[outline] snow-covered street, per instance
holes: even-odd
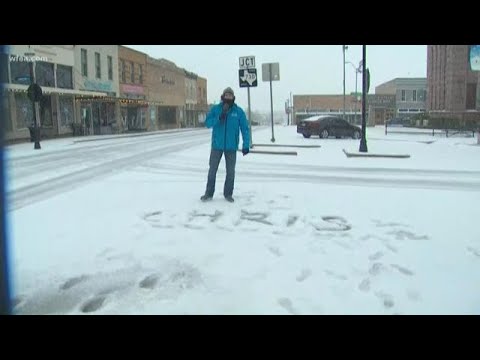
[[[202,203],[199,199],[205,190],[210,149],[210,130],[203,129],[162,132],[147,136],[90,139],[74,138],[43,141],[42,150],[34,151],[31,143],[7,147],[7,161],[11,265],[16,314],[480,314],[480,170],[480,150],[476,138],[384,133],[383,127],[367,128],[369,153],[410,154],[409,159],[347,158],[342,150],[358,152],[359,140],[303,138],[293,126],[275,126],[276,144],[320,145],[320,148],[286,148],[254,147],[259,150],[296,150],[299,156],[288,156],[238,153],[233,204],[226,202],[222,195],[225,167],[223,158],[217,176],[216,193],[212,202]],[[270,143],[271,129],[267,127],[253,131],[253,144]]]

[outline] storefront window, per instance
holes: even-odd
[[[44,62],[38,61],[40,62],[36,62],[35,67],[36,82],[41,86],[50,87],[55,87],[54,67],[53,63]]]
[[[51,96],[48,96],[44,95],[39,103],[40,107],[40,120],[41,126],[46,127],[52,127],[53,125],[52,115],[51,102]]]
[[[140,127],[141,129],[145,129],[146,127],[146,108],[140,108]]]
[[[33,106],[32,102],[28,98],[26,93],[19,93],[15,94],[16,112],[16,129],[24,129],[30,126],[34,126],[33,119]]]
[[[30,63],[23,61],[11,61],[10,63],[11,81],[12,83],[17,84],[29,85],[31,83],[30,78]]]
[[[57,87],[60,88],[73,89],[72,72],[72,66],[57,65],[57,69],[56,73],[57,77]]]
[[[107,114],[108,124],[106,125],[111,125],[115,124],[116,120],[115,111],[115,104],[113,103],[106,103],[107,110]]]
[[[10,132],[13,131],[12,119],[11,119],[9,102],[8,99],[8,94],[3,94],[0,100],[2,102],[3,106],[2,108],[3,112],[0,116],[3,119],[5,119],[5,128],[6,132]]]
[[[63,96],[59,98],[60,116],[60,120],[61,126],[66,127],[70,126],[73,123],[74,119],[74,112],[73,99],[70,97],[63,97]]]

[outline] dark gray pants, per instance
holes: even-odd
[[[232,196],[234,187],[235,172],[236,160],[236,151],[228,151],[216,150],[212,149],[211,151],[209,163],[209,168],[207,185],[205,194],[209,196],[213,196],[215,191],[216,174],[218,169],[219,164],[223,154],[225,154],[226,170],[226,177],[224,187],[224,196]]]

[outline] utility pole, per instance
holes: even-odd
[[[366,137],[366,112],[367,90],[367,81],[366,58],[366,45],[363,45],[363,49],[362,72],[362,80],[363,84],[362,99],[362,136],[361,138],[359,152],[368,152]]]

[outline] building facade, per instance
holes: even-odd
[[[395,95],[395,113],[393,117],[398,118],[407,118],[426,111],[427,82],[427,78],[397,78],[377,86],[375,89],[375,95]]]
[[[293,123],[296,124],[301,120],[311,116],[322,115],[330,115],[344,118],[350,123],[360,125],[362,120],[362,98],[360,94],[353,93],[346,96],[345,117],[343,114],[343,95],[293,95]],[[388,120],[395,116],[396,108],[396,95],[378,94],[367,95],[366,112],[367,125],[371,126],[383,124]]]
[[[148,74],[147,81],[147,86],[149,90],[149,94],[148,101],[155,104],[150,107],[150,122],[156,129],[160,129],[180,128],[183,121],[186,101],[185,92],[185,74],[184,70],[176,66],[173,62],[163,59],[156,59],[149,57],[147,59],[147,70]]]
[[[344,115],[344,99],[343,95],[293,95],[293,123],[296,124],[300,121],[311,116],[320,115],[326,115],[339,116],[352,123],[357,123],[361,122],[362,110],[362,102],[360,98],[354,94],[345,96],[345,118]]]
[[[41,131],[42,137],[53,137],[72,134],[77,111],[76,97],[85,95],[103,97],[105,93],[93,91],[80,91],[74,87],[75,58],[74,53],[75,45],[15,45],[7,47],[7,53],[1,55],[1,66],[3,70],[4,91],[1,96],[7,108],[7,117],[5,121],[7,141],[24,140],[31,138],[29,128],[34,127],[34,112],[42,129]],[[27,95],[27,90],[32,80],[41,86],[43,94],[37,110]]]
[[[368,111],[367,109],[368,118],[367,122],[370,126],[377,125],[381,125],[385,124],[385,122],[395,118],[396,110],[396,95],[378,94],[373,94],[367,96],[367,101]]]
[[[207,100],[207,80],[177,66],[172,62],[165,59],[153,59],[146,54],[121,45],[17,45],[7,47],[0,56],[0,83],[4,85],[0,97],[7,115],[3,121],[6,131],[6,141],[24,141],[30,139],[34,123],[35,113],[41,127],[42,138],[61,136],[120,133],[130,131],[149,131],[172,128],[203,126],[208,109]],[[35,108],[32,102],[27,95],[27,90],[32,80],[41,86],[43,93],[42,99]],[[35,56],[34,61],[27,61],[32,54]]]
[[[77,103],[77,119],[79,119],[79,124],[86,134],[109,134],[118,132],[121,125],[120,114],[120,108],[118,99],[119,93],[118,56],[118,45],[75,45],[74,52],[75,59],[74,76],[75,88],[81,92],[89,92],[93,91],[102,93],[105,95],[99,96],[80,95],[76,97]]]
[[[147,54],[119,45],[118,52],[119,91],[120,91],[119,99],[120,103],[121,131],[128,131],[149,130],[149,122],[147,121],[148,101],[148,87],[146,83],[147,76]]]
[[[197,79],[197,126],[204,126],[204,125],[208,111],[207,90],[207,79],[199,76]]]
[[[471,70],[469,64],[469,45],[427,45],[427,71],[428,93],[427,108],[431,117],[438,117],[453,118],[461,120],[480,120],[480,104],[479,73]]]
[[[197,80],[198,76],[195,74],[184,69],[185,75],[185,113],[184,122],[181,127],[196,127],[198,119],[197,114]]]

